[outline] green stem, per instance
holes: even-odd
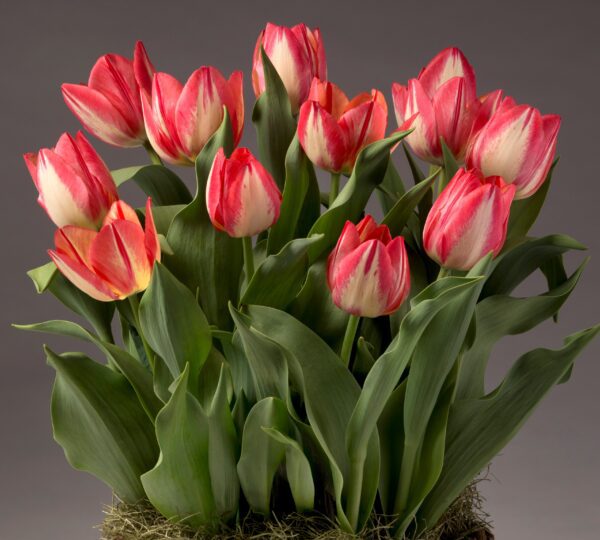
[[[360,316],[350,315],[348,321],[344,338],[341,351],[341,359],[343,363],[346,367],[350,367],[350,362],[354,341],[360,320]]]
[[[331,173],[331,181],[329,197],[329,208],[333,204],[339,192],[340,179],[341,173]]]
[[[146,340],[142,333],[140,321],[139,316],[139,300],[136,294],[132,294],[134,295],[129,296],[129,302],[131,307],[135,325],[139,336],[142,342],[145,353],[152,371],[154,371],[154,352],[149,345]]]
[[[160,157],[153,148],[149,141],[144,142],[144,148],[145,148],[149,156],[151,163],[155,165],[159,165],[164,166],[164,164],[161,158]]]
[[[450,275],[450,270],[442,266],[439,271],[437,278],[437,280],[439,280]]]
[[[246,275],[246,283],[249,283],[254,274],[254,258],[252,242],[252,237],[242,237],[243,247],[243,252],[244,260]]]

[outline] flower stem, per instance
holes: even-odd
[[[350,315],[347,325],[341,351],[341,359],[343,363],[346,367],[349,367],[354,341],[360,320],[360,317],[355,315]]]
[[[333,204],[339,192],[340,179],[341,173],[331,173],[331,181],[329,197],[329,208]]]
[[[154,353],[144,337],[142,332],[141,327],[139,316],[139,300],[137,294],[133,294],[128,298],[132,311],[136,328],[139,336],[142,342],[143,347],[149,364],[154,373]]]
[[[149,141],[144,142],[144,148],[145,148],[149,156],[151,163],[155,165],[159,165],[164,166],[164,164],[161,158],[160,157],[153,148]]]
[[[450,270],[442,266],[439,271],[437,278],[437,280],[439,280],[450,275]]]
[[[242,237],[243,247],[243,252],[244,260],[246,275],[246,283],[249,283],[254,274],[254,258],[252,242],[252,237]]]

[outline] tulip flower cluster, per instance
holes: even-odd
[[[385,94],[377,88],[350,98],[328,79],[322,33],[303,24],[289,28],[270,24],[259,35],[253,55],[252,84],[258,101],[252,118],[258,134],[258,154],[240,145],[245,121],[242,72],[236,71],[227,79],[215,66],[198,67],[184,83],[155,68],[140,41],[131,59],[108,53],[95,63],[87,84],[63,84],[64,100],[88,132],[112,146],[146,148],[150,164],[111,171],[83,133],[61,135],[56,145],[24,156],[43,208],[56,227],[49,262],[29,273],[40,292],[48,291],[89,322],[90,330],[64,320],[20,327],[87,339],[107,358],[106,366],[81,354],[45,352],[57,376],[52,409],[55,438],[72,464],[101,478],[126,502],[148,501],[164,516],[203,531],[244,520],[243,511],[276,517],[291,511],[323,513],[349,534],[362,530],[374,511],[390,517],[389,529],[394,538],[416,537],[435,526],[450,504],[511,438],[550,387],[566,379],[576,356],[598,331],[598,326],[569,337],[560,350],[537,349],[519,358],[498,388],[488,394],[484,386],[487,361],[496,342],[506,335],[524,332],[557,314],[578,281],[582,268],[568,275],[561,254],[582,246],[567,236],[532,237],[529,232],[547,195],[561,118],[518,103],[498,89],[480,95],[473,66],[457,48],[443,49],[416,77],[391,89],[398,129],[389,128]],[[515,298],[510,293],[537,268],[548,277],[548,291],[534,298]],[[119,187],[131,180],[146,193],[146,207],[135,209],[120,198]],[[402,145],[416,185],[405,187],[391,156]],[[195,166],[197,195],[192,196],[185,182],[166,164]],[[331,172],[331,184],[322,193],[315,168]],[[373,195],[378,194],[381,210],[373,210]],[[431,167],[427,178],[417,157]]]

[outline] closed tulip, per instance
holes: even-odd
[[[55,236],[55,249],[49,251],[49,255],[63,275],[76,286],[94,299],[101,301],[119,300],[146,289],[149,284],[153,266],[155,261],[160,261],[161,252],[151,210],[151,202],[149,198],[146,205],[145,231],[142,227],[134,210],[122,201],[114,202],[99,232],[75,226],[66,226],[57,230]]]
[[[322,168],[334,173],[350,173],[360,150],[369,144],[384,137],[387,124],[387,106],[383,93],[373,89],[370,93],[361,93],[351,100],[334,84],[313,79],[309,96],[300,109],[298,128],[298,139],[309,159]]]
[[[247,148],[238,148],[232,154],[230,158],[226,158],[223,149],[219,149],[216,155],[209,174],[206,192],[207,209],[212,223],[217,229],[227,232],[230,236],[239,238],[250,237],[265,230],[275,223],[279,217],[282,196],[271,175]]]
[[[481,107],[481,101],[477,98],[475,73],[463,53],[458,48],[447,48],[439,53],[421,72],[417,79],[411,79],[406,87],[395,82],[392,89],[395,112],[398,124],[402,125],[413,116],[417,115],[412,126],[415,130],[405,139],[418,157],[431,163],[441,164],[443,160],[440,138],[442,138],[457,160],[463,161],[468,141]]]
[[[410,289],[410,276],[408,260],[403,237],[397,237],[392,240],[388,227],[384,225],[378,226],[371,216],[367,216],[357,225],[347,221],[335,248],[328,258],[327,273],[328,284],[331,291],[333,302],[341,309],[355,316],[377,317],[395,312],[407,297]]]
[[[149,59],[143,44],[138,41],[135,48],[133,61],[116,54],[107,54],[98,59],[92,70],[87,84],[62,84],[62,91],[65,102],[87,130],[103,141],[119,147],[134,147],[143,145],[147,141],[140,99],[140,90],[149,91],[154,68]]]
[[[485,175],[500,175],[507,182],[513,184],[516,188],[515,198],[522,199],[531,196],[540,188],[546,178],[555,155],[558,134],[561,121],[559,115],[543,115],[536,109],[527,105],[518,105],[510,98],[505,98],[499,108],[477,134],[470,145],[467,157],[467,166],[480,168]]]
[[[39,194],[38,202],[46,211],[52,221],[59,227],[70,225],[95,229],[99,227],[112,204],[118,199],[117,190],[109,170],[82,133],[78,132],[75,138],[66,133],[61,136],[53,149],[43,149],[36,153],[28,153],[23,156]]]
[[[261,52],[262,47],[278,73],[287,91],[290,101],[292,112],[295,114],[308,95],[313,78],[326,79],[327,75],[326,58],[320,31],[316,29],[312,30],[302,23],[290,28],[269,23],[259,36],[254,50],[252,78],[253,86],[257,98],[265,91],[265,82]]]
[[[142,92],[142,102],[147,133],[152,146],[162,159],[173,164],[191,165],[210,138],[220,126],[223,120],[225,107],[229,116],[236,146],[243,132],[244,111],[242,79],[242,72],[235,71],[227,81],[217,68],[205,66],[195,70],[184,85],[167,73],[156,73],[153,78],[151,92]]]
[[[432,206],[425,224],[423,234],[423,246],[430,257],[443,267],[448,269],[467,270],[471,268],[483,257],[491,252],[496,255],[501,251],[505,241],[510,208],[515,192],[515,186],[504,182],[500,176],[485,177],[478,169],[467,170],[463,168],[458,171]]]

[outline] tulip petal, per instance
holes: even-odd
[[[312,82],[308,98],[311,101],[317,102],[329,113],[337,120],[339,120],[350,102],[345,93],[336,85],[330,82],[322,81],[315,77]]]
[[[124,201],[120,200],[113,203],[104,219],[102,226],[104,227],[116,221],[122,220],[131,222],[141,227],[139,219],[135,210]]]
[[[476,98],[476,80],[474,70],[460,49],[454,47],[450,47],[443,50],[435,56],[421,72],[418,78],[428,96],[432,98],[441,86],[454,77],[460,77],[464,79],[464,86],[465,100],[468,104]]]
[[[64,257],[67,257],[89,268],[89,256],[91,245],[98,233],[94,230],[84,228],[75,226],[66,226],[56,230],[54,237],[55,248],[57,253]]]
[[[225,104],[228,106],[231,119],[234,136],[234,146],[237,146],[240,142],[244,126],[244,109],[243,86],[243,71],[234,71],[231,75],[228,81],[230,97],[230,102]]]
[[[152,209],[151,198],[148,198],[146,203],[145,222],[145,246],[148,259],[152,266],[156,260],[160,262],[161,258],[161,251],[160,244],[155,225]]]
[[[39,191],[37,177],[38,155],[37,153],[33,153],[24,153],[23,157],[29,172],[36,187]]]
[[[410,291],[410,274],[408,258],[403,237],[399,236],[390,241],[386,248],[387,253],[389,257],[391,268],[393,272],[393,283],[389,290],[387,313],[395,312],[406,299]]]
[[[356,226],[356,227],[361,243],[371,239],[376,239],[380,241],[386,246],[391,240],[391,235],[389,229],[386,225],[378,225],[371,215],[366,215]]]
[[[350,221],[346,221],[343,229],[336,245],[334,249],[328,257],[327,266],[327,277],[329,287],[332,291],[335,285],[334,280],[334,273],[339,264],[339,262],[360,245],[361,240],[357,226]],[[361,223],[370,217],[368,215]]]
[[[156,71],[150,60],[144,45],[141,41],[137,41],[135,47],[134,51],[133,66],[135,78],[138,86],[141,91],[151,93],[153,75]]]
[[[208,177],[206,189],[206,198],[207,210],[210,217],[211,221],[216,228],[220,230],[225,230],[223,211],[222,209],[224,197],[224,182],[226,158],[223,148],[219,148],[213,161]]]

